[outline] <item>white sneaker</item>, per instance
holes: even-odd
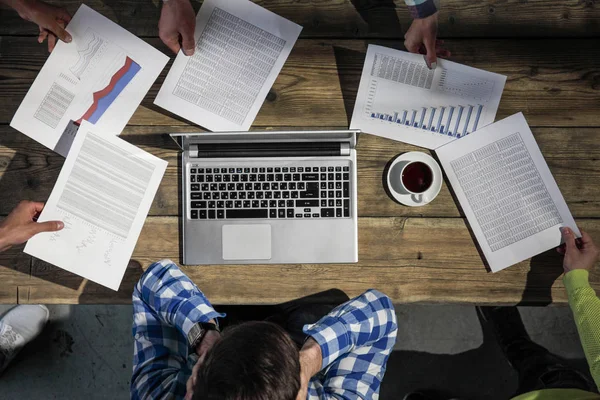
[[[23,347],[34,339],[41,333],[49,318],[49,310],[43,305],[18,305],[8,311],[0,321],[0,374],[4,371],[9,364]]]

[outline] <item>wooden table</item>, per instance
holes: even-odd
[[[561,279],[561,260],[552,250],[496,274],[487,273],[463,218],[445,183],[435,202],[419,209],[400,206],[387,196],[381,183],[386,163],[397,154],[418,148],[362,133],[358,147],[359,264],[338,265],[185,266],[184,270],[216,304],[264,304],[281,302],[335,287],[352,296],[373,287],[390,295],[395,302],[449,302],[506,304],[526,303],[533,304],[564,303],[566,298]],[[525,2],[493,0],[444,0],[440,17],[440,37],[445,38],[453,60],[508,76],[497,119],[523,111],[577,223],[600,242],[600,6],[593,1],[530,0]],[[307,1],[265,0],[257,3],[304,26],[304,30],[255,121],[253,129],[348,128],[368,42],[402,49],[403,35],[411,20],[401,0],[317,0]],[[178,150],[165,133],[172,132],[191,132],[199,129],[153,105],[153,101],[168,69],[168,65],[133,117],[121,137],[170,162],[119,292],[114,292],[23,254],[18,248],[0,255],[0,303],[128,303],[134,282],[151,262],[165,258],[180,261],[178,206]],[[47,200],[64,159],[7,126],[48,55],[45,48],[35,42],[36,27],[19,19],[16,13],[0,8],[0,215],[5,215],[22,199]],[[157,39],[158,1],[122,0],[90,0],[86,3],[166,53],[166,47]],[[60,2],[74,14],[79,2],[68,0]],[[593,287],[600,289],[600,273],[592,273]],[[193,1],[196,11],[201,4]]]

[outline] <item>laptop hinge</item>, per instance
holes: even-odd
[[[189,151],[190,158],[241,158],[264,157],[300,157],[323,156],[346,156],[350,155],[350,144],[345,142],[291,142],[265,143],[248,142],[244,143],[212,143],[190,144]]]

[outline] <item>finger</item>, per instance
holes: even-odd
[[[451,56],[451,52],[445,49],[436,49],[436,55],[439,57],[444,58],[448,58]]]
[[[57,8],[57,17],[66,23],[70,22],[72,17],[71,16],[64,8]]]
[[[29,204],[28,206],[30,210],[32,215],[34,215],[41,212],[43,209],[45,205],[45,203],[43,202],[29,202]]]
[[[430,38],[425,38],[424,42],[425,48],[426,46],[427,54],[425,55],[425,59],[427,64],[430,69],[435,69],[437,65],[437,58],[436,54],[435,41]]]
[[[32,236],[39,233],[44,232],[53,232],[58,231],[64,228],[64,223],[61,221],[46,221],[48,222],[37,223],[31,224],[32,228],[31,229]]]
[[[178,39],[178,37],[174,37],[173,36],[166,38],[161,38],[163,42],[173,53],[177,54],[181,48]]]
[[[38,38],[38,43],[43,43],[45,39],[46,39],[48,35],[48,31],[43,28],[40,27],[40,32]]]
[[[584,245],[586,245],[592,243],[593,243],[593,241],[590,235],[585,231],[580,229],[581,235],[582,235],[581,239]]]
[[[194,27],[186,26],[181,31],[182,42],[182,46],[184,54],[188,56],[192,56],[195,50],[194,33]]]
[[[73,40],[71,36],[58,21],[55,21],[49,26],[45,28],[49,30],[50,31],[57,37],[64,42],[69,43]]]
[[[412,40],[408,39],[403,43],[406,49],[406,50],[412,53],[418,53],[419,51],[419,44],[417,43],[412,42]]]
[[[563,247],[557,247],[556,250],[559,254],[564,255],[565,253],[565,251]]]
[[[52,34],[49,34],[48,37],[48,51],[51,53],[53,50],[56,44],[56,36]]]
[[[566,227],[562,228],[562,233],[563,239],[565,243],[565,253],[574,252],[578,250],[575,241],[575,237],[571,229]]]

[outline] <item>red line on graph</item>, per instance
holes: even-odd
[[[133,62],[132,58],[126,57],[124,65],[112,76],[111,80],[107,86],[103,90],[93,93],[93,103],[83,116],[75,122],[81,125],[81,121],[89,119],[96,110],[98,106],[98,101],[102,98],[109,94],[114,88],[116,84],[122,76],[124,76],[130,68]]]

